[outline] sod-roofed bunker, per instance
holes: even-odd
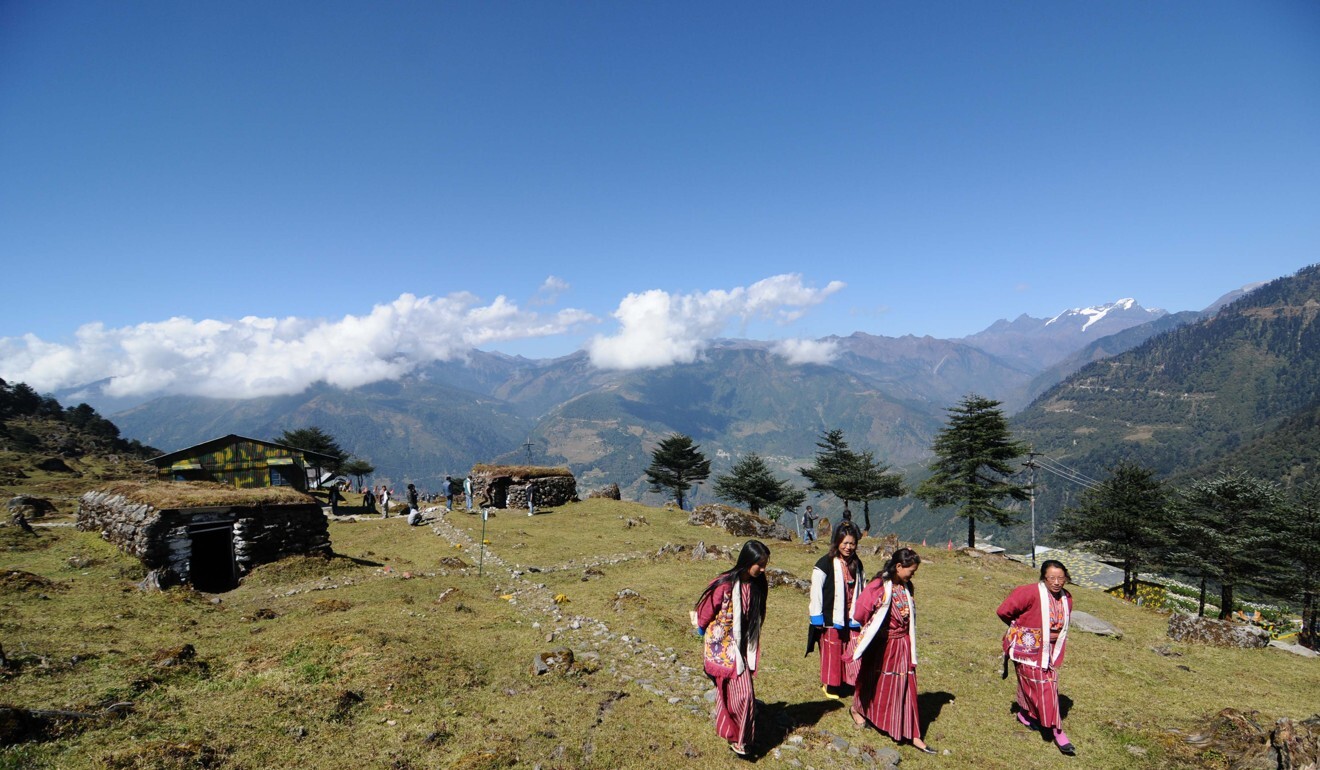
[[[471,473],[473,496],[477,504],[483,507],[504,508],[527,508],[529,493],[536,508],[560,506],[578,500],[576,479],[568,468],[560,467],[505,465],[488,465],[480,464],[473,467]]]
[[[219,592],[236,588],[239,578],[254,566],[298,554],[329,553],[331,548],[327,518],[320,503],[309,495],[287,487],[241,488],[214,482],[119,482],[84,494],[80,499],[75,525],[82,531],[100,531],[101,537],[140,559],[149,571],[143,586],[162,588],[185,582],[202,591]]]

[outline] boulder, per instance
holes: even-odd
[[[617,483],[611,483],[610,485],[591,491],[588,495],[588,499],[599,498],[616,500],[617,501],[621,500],[621,492]]]
[[[34,464],[36,468],[49,472],[65,473],[79,475],[75,470],[67,465],[64,460],[58,457],[49,457],[41,460]]]
[[[1268,646],[1279,649],[1304,657],[1313,658],[1320,657],[1320,652],[1311,649],[1300,644],[1291,644],[1283,642],[1279,640],[1271,640]]]
[[[11,516],[21,515],[28,519],[39,518],[56,512],[56,508],[53,503],[46,499],[29,495],[17,495],[9,500],[8,507]]]
[[[766,571],[768,586],[772,588],[781,585],[796,588],[804,593],[810,591],[811,586],[810,581],[798,577],[792,573],[783,569],[774,567],[768,567]]]
[[[1108,636],[1121,639],[1123,635],[1122,631],[1112,624],[1083,611],[1073,610],[1070,615],[1070,628],[1102,636]]]
[[[1167,635],[1176,641],[1200,643],[1220,647],[1252,649],[1266,647],[1270,640],[1270,634],[1265,629],[1249,625],[1179,613],[1175,613],[1170,616]]]
[[[689,517],[689,524],[700,526],[713,526],[718,527],[737,537],[762,538],[790,541],[793,537],[793,533],[781,524],[743,510],[720,504],[707,504],[696,507]]]

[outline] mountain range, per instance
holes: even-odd
[[[629,498],[658,502],[659,496],[645,490],[643,471],[658,440],[675,431],[690,435],[712,461],[714,475],[725,472],[744,454],[755,451],[785,477],[801,485],[795,468],[809,464],[822,431],[839,427],[854,448],[873,450],[878,458],[916,479],[949,407],[971,391],[1001,401],[1009,414],[1023,410],[1014,425],[1042,451],[1058,452],[1100,474],[1115,454],[1062,453],[1067,441],[1049,430],[1065,430],[1060,389],[1096,376],[1096,368],[1201,324],[1243,290],[1237,290],[1205,310],[1176,313],[1147,309],[1130,298],[1098,307],[1070,309],[1047,319],[1022,316],[961,339],[906,336],[894,338],[862,333],[822,339],[836,350],[828,364],[790,364],[775,353],[772,342],[720,339],[695,363],[643,370],[609,371],[595,368],[583,352],[544,361],[472,349],[464,360],[429,364],[404,378],[348,390],[318,384],[297,395],[241,400],[175,396],[158,398],[112,415],[123,434],[168,451],[231,432],[268,439],[287,429],[315,425],[335,436],[345,450],[376,465],[376,481],[435,489],[444,475],[460,475],[477,462],[528,462],[571,467],[583,491],[616,482]],[[929,512],[905,498],[874,509],[905,537],[939,536],[955,527],[947,512]],[[711,499],[707,486],[697,489],[696,502]],[[828,514],[836,503],[819,499],[816,506]]]

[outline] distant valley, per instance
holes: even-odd
[[[947,408],[970,391],[1002,401],[1023,439],[1095,474],[1127,449],[1152,460],[1164,474],[1179,470],[1140,440],[1123,450],[1133,431],[1106,439],[1119,450],[1079,452],[1070,445],[1095,417],[1087,412],[1117,390],[1099,379],[1150,366],[1161,371],[1158,387],[1174,391],[1195,370],[1150,362],[1151,350],[1170,357],[1204,328],[1227,328],[1211,315],[1232,296],[1205,310],[1176,313],[1145,309],[1132,300],[1063,312],[1051,319],[1020,317],[959,340],[907,336],[895,338],[858,333],[821,340],[836,347],[830,364],[787,364],[767,341],[719,340],[696,363],[645,370],[605,371],[592,366],[584,353],[541,361],[474,350],[464,360],[431,364],[402,379],[346,390],[319,385],[292,396],[239,400],[170,396],[112,414],[124,435],[168,451],[231,432],[268,439],[291,427],[318,426],[335,436],[344,449],[375,464],[379,481],[435,489],[446,474],[462,474],[476,462],[518,461],[571,467],[583,491],[617,482],[627,498],[660,501],[644,488],[642,472],[657,441],[672,432],[690,434],[712,460],[715,475],[727,471],[739,457],[754,450],[793,483],[802,483],[794,469],[809,463],[822,430],[841,427],[853,448],[872,450],[893,467],[918,474]],[[876,516],[908,538],[940,537],[958,531],[947,511],[929,512],[905,499],[872,506]],[[1300,392],[1269,413],[1285,423],[1309,398]],[[1313,269],[1282,280],[1300,296],[1314,290]],[[1231,312],[1281,282],[1276,281],[1228,307]],[[1207,463],[1220,452],[1212,446],[1194,454]],[[711,501],[708,485],[697,490],[696,502]],[[1269,314],[1258,310],[1244,316],[1265,323]],[[1162,448],[1166,426],[1152,428]],[[821,499],[816,505],[828,513],[835,502]],[[1295,320],[1313,330],[1303,312]],[[81,399],[98,406],[90,392]],[[1258,419],[1240,412],[1232,419]],[[1062,505],[1063,491],[1049,505]],[[1242,434],[1239,443],[1260,437]]]

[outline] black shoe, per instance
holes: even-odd
[[[1067,743],[1058,746],[1061,753],[1066,756],[1076,756],[1076,749],[1071,743]]]

